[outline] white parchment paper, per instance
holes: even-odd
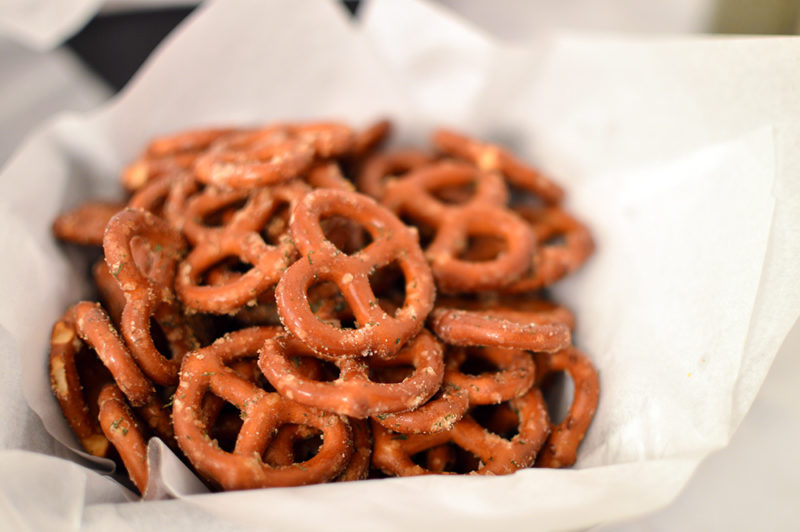
[[[30,139],[0,175],[0,243],[15,254],[1,264],[0,354],[14,370],[0,396],[20,406],[20,390],[57,442],[76,447],[50,391],[45,365],[50,326],[65,308],[87,291],[82,272],[53,241],[48,231],[54,215],[92,195],[114,195],[118,170],[154,134],[209,123],[252,123],[282,119],[341,118],[357,125],[386,114],[396,119],[403,139],[421,140],[433,124],[445,124],[504,142],[567,185],[569,206],[590,224],[599,248],[589,264],[555,291],[577,314],[576,343],[593,358],[601,373],[601,403],[574,470],[527,470],[499,478],[410,478],[208,495],[164,445],[154,441],[150,449],[153,485],[146,498],[178,498],[130,504],[128,491],[85,468],[29,450],[91,463],[53,443],[19,436],[19,414],[1,413],[4,446],[23,450],[0,452],[0,478],[25,477],[26,490],[0,488],[0,493],[22,523],[38,505],[37,523],[81,525],[88,529],[157,526],[164,529],[263,527],[277,529],[430,529],[457,525],[467,531],[501,526],[528,529],[571,529],[624,519],[663,506],[679,492],[703,457],[726,444],[753,399],[778,348],[800,311],[800,289],[795,262],[800,253],[798,157],[793,150],[800,140],[800,74],[792,68],[800,52],[796,39],[633,39],[563,36],[533,48],[508,47],[425,3],[372,1],[355,27],[333,3],[229,1],[207,4],[173,35],[121,96],[93,115],[61,117]],[[64,489],[63,478],[74,479],[75,490]],[[37,504],[23,501],[35,492]]]

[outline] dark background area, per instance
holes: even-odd
[[[190,7],[182,7],[153,10],[140,10],[124,13],[101,14],[92,19],[82,30],[67,42],[67,46],[73,50],[87,66],[108,83],[114,91],[118,91],[124,86],[163,38],[194,10]],[[342,0],[342,3],[354,17],[359,5],[359,0]]]

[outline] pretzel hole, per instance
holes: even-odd
[[[223,406],[213,424],[207,431],[211,440],[216,440],[220,448],[225,452],[232,453],[235,448],[237,438],[243,424],[242,413],[233,405],[226,402]]]
[[[502,437],[505,439],[510,440],[519,433],[519,414],[510,406],[507,401],[498,405],[481,405],[474,407],[470,414],[477,423],[489,431]]]
[[[478,470],[481,466],[481,460],[469,451],[464,449],[453,443],[443,444],[447,450],[448,457],[441,472],[464,474]],[[429,449],[415,454],[410,457],[415,464],[427,469],[430,464],[428,460],[428,452],[432,449]]]
[[[173,354],[171,346],[166,334],[161,326],[155,318],[151,317],[150,320],[150,335],[153,341],[153,343],[157,351],[167,359],[171,359]]]
[[[423,249],[427,248],[434,239],[436,235],[436,228],[414,218],[402,212],[398,217],[406,226],[415,227],[418,233],[420,247]]]
[[[320,225],[326,239],[333,243],[336,248],[348,255],[353,254],[367,247],[373,240],[372,235],[358,222],[344,216],[332,215],[320,219]]]
[[[368,303],[372,307],[377,305],[390,316],[395,317],[398,310],[403,307],[406,299],[406,283],[405,274],[399,262],[396,259],[388,264],[375,269],[369,274],[369,280],[372,291],[375,296],[375,300]]]
[[[278,245],[282,236],[287,232],[291,211],[291,204],[281,200],[275,207],[272,214],[262,230],[261,235],[265,242],[271,245]]]
[[[466,349],[466,358],[459,366],[458,370],[467,375],[479,376],[488,373],[496,373],[502,370],[499,367],[486,358],[486,356],[483,352],[483,348],[479,347],[471,347]]]
[[[369,377],[371,381],[381,383],[398,383],[402,382],[407,378],[412,375],[415,369],[413,365],[391,365],[393,366],[374,367],[370,367],[369,372]]]
[[[511,207],[517,207],[536,208],[544,206],[544,202],[538,197],[525,188],[512,184],[510,181],[506,180],[506,184],[508,187],[510,200],[508,205]]]
[[[98,400],[100,390],[105,384],[114,380],[110,372],[100,360],[93,349],[88,348],[84,343],[75,356],[75,365],[77,370],[79,381],[83,389],[84,400],[89,409],[90,418],[97,420],[99,411]]]
[[[472,262],[484,262],[496,260],[500,256],[507,251],[507,242],[502,238],[491,235],[468,235],[467,242],[465,248],[459,254],[459,259]]]
[[[459,185],[450,185],[439,187],[430,191],[433,196],[442,203],[452,205],[460,205],[468,202],[475,194],[477,187],[477,181],[473,180]]]
[[[207,227],[220,227],[225,225],[230,222],[235,213],[244,207],[248,203],[248,198],[246,197],[221,206],[207,213],[202,216],[200,222]]]
[[[310,434],[294,439],[292,449],[295,463],[301,463],[309,460],[317,454],[323,442],[321,430],[311,427],[306,427],[311,430]]]
[[[307,296],[311,310],[319,320],[334,327],[342,329],[355,329],[357,326],[354,315],[344,296],[336,284],[330,281],[324,281],[311,285],[307,291]]]
[[[547,411],[552,423],[557,424],[561,423],[567,415],[574,398],[574,384],[571,379],[562,370],[548,375],[542,383],[541,389],[547,406]]]
[[[555,247],[561,247],[565,246],[567,242],[565,233],[558,233],[551,236],[542,242],[542,245],[550,246]]]
[[[228,257],[219,261],[207,269],[203,273],[200,280],[200,284],[212,286],[223,285],[231,282],[250,271],[254,267],[250,264],[242,261],[237,257]]]

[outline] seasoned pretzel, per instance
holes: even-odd
[[[593,419],[597,407],[599,395],[599,381],[596,369],[586,355],[572,346],[556,353],[536,355],[537,364],[544,367],[543,375],[564,370],[573,381],[573,400],[566,417],[558,424],[552,424],[551,433],[537,461],[537,466],[553,468],[568,467],[575,463],[577,456],[577,450],[585,435]]]
[[[391,213],[366,196],[329,189],[320,189],[307,194],[293,212],[290,229],[301,258],[284,273],[276,288],[276,300],[282,321],[286,329],[319,354],[350,357],[367,355],[392,356],[423,327],[423,322],[433,305],[434,293],[433,279],[417,242],[416,234]],[[353,312],[358,324],[357,329],[341,329],[319,321],[308,304],[307,292],[313,283],[331,281],[337,285]],[[390,317],[378,304],[369,282],[370,272],[395,261],[403,268],[406,284],[405,304]],[[352,255],[345,255],[325,237],[319,220],[327,216],[342,216],[356,221],[369,232],[374,241]]]
[[[293,208],[309,190],[303,182],[295,182],[270,188],[263,188],[251,191],[245,207],[233,214],[227,225],[209,230],[198,241],[196,246],[179,266],[174,286],[180,298],[187,307],[205,312],[218,313],[233,313],[249,302],[255,302],[260,295],[275,286],[294,256],[294,246],[286,234],[278,236],[278,245],[267,244],[260,233],[273,219],[273,215],[282,204]],[[253,266],[249,271],[222,284],[201,284],[203,275],[222,261],[233,257]],[[208,203],[216,208],[241,198],[238,192],[222,192],[219,200]],[[206,194],[196,198],[197,203],[208,198]]]
[[[147,446],[142,428],[126,402],[124,397],[117,386],[113,384],[107,384],[101,390],[98,398],[99,412],[99,424],[108,441],[114,446],[123,462],[130,478],[142,495],[147,487],[149,477],[147,455]]]
[[[416,454],[451,442],[480,458],[482,465],[473,473],[480,474],[509,474],[519,469],[531,466],[549,431],[549,420],[544,401],[538,388],[533,388],[524,396],[511,400],[510,404],[519,414],[518,433],[510,440],[489,432],[469,416],[456,423],[451,430],[432,434],[394,434],[373,421],[373,465],[390,475],[408,476],[447,472],[429,470],[413,462],[411,457]]]
[[[513,314],[494,313],[490,311],[472,311],[447,308],[438,308],[431,313],[430,326],[441,339],[451,345],[477,345],[551,352],[566,348],[571,342],[570,328],[565,324],[559,322],[538,324],[530,320],[517,320]]]
[[[518,187],[526,190],[541,198],[546,204],[556,204],[560,202],[564,194],[563,189],[538,171],[524,164],[507,150],[497,145],[479,141],[450,130],[440,129],[433,134],[433,142],[438,150],[449,155],[470,161],[484,171],[494,171],[501,172],[509,182]]]
[[[176,384],[181,357],[195,345],[194,337],[177,304],[171,288],[177,263],[184,250],[184,240],[162,220],[146,211],[134,209],[125,209],[113,217],[109,223],[104,239],[105,261],[125,294],[126,304],[121,317],[121,331],[134,357],[144,373],[156,383],[167,386]],[[152,337],[150,324],[151,319],[155,320],[163,331],[170,346],[172,358],[168,359],[157,350]],[[150,249],[145,255],[148,264],[141,264],[141,245]]]
[[[173,413],[176,436],[180,447],[200,474],[212,480],[224,489],[243,489],[276,486],[291,486],[327,481],[339,475],[344,469],[353,452],[350,430],[345,418],[300,405],[273,393],[266,392],[240,376],[228,366],[237,360],[255,355],[264,343],[281,329],[264,327],[245,329],[227,335],[208,347],[195,351],[184,359],[179,387],[176,392]],[[273,437],[273,432],[285,424],[311,425],[323,433],[322,445],[315,456],[304,462],[287,466],[269,466],[261,458]],[[208,391],[239,408],[244,422],[236,440],[235,449],[229,453],[224,451],[208,438],[208,427],[204,422],[202,410],[203,398]]]
[[[422,151],[409,149],[386,153],[375,154],[366,159],[358,173],[356,182],[358,190],[378,200],[384,199],[386,181],[394,176],[400,176],[431,163],[434,160],[432,156]]]
[[[124,169],[121,178],[123,186],[128,190],[134,192],[156,178],[183,172],[192,169],[199,154],[204,151],[215,141],[236,131],[225,127],[219,129],[193,130],[157,138],[152,141],[140,158]]]
[[[190,172],[182,171],[163,175],[151,180],[136,191],[128,202],[128,207],[145,210],[164,218],[172,228],[182,232],[186,217],[185,206],[188,199],[201,188]]]
[[[363,358],[332,358],[333,363],[340,369],[340,376],[332,381],[321,381],[303,376],[292,366],[291,357],[323,357],[310,349],[296,338],[280,337],[266,341],[259,358],[259,366],[262,372],[279,393],[300,403],[360,419],[373,415],[405,411],[418,407],[435,394],[442,382],[444,367],[441,344],[429,333],[424,330],[390,361],[394,364],[414,365],[413,373],[400,382],[392,383],[375,382],[370,378],[368,360]]]
[[[535,324],[539,325],[559,323],[565,324],[570,330],[574,329],[575,323],[575,317],[566,307],[550,301],[529,296],[522,296],[504,295],[499,297],[495,296],[490,298],[470,299],[463,297],[441,297],[437,299],[436,309],[447,309],[477,311],[489,316],[514,322]]]
[[[349,155],[351,158],[360,159],[368,155],[379,147],[384,143],[391,133],[393,127],[391,121],[384,119],[375,122],[356,134]]]
[[[97,246],[101,246],[105,228],[111,217],[123,208],[123,204],[116,202],[102,202],[98,201],[86,203],[75,209],[59,216],[53,223],[53,233],[58,239],[78,244]]]
[[[69,309],[53,327],[51,336],[49,369],[52,388],[68,422],[84,448],[88,453],[98,456],[106,456],[108,441],[100,431],[97,421],[89,416],[89,407],[83,393],[75,359],[84,342],[94,350],[132,404],[140,406],[151,402],[156,393],[153,386],[142,373],[105,313],[97,303],[80,302]]]
[[[594,251],[594,243],[587,227],[558,207],[530,207],[520,206],[514,210],[524,219],[530,223],[538,241],[542,243],[534,253],[530,271],[517,281],[503,290],[510,293],[530,292],[552,284],[581,267]],[[549,243],[548,240],[563,236],[563,244]]]
[[[301,125],[278,125],[262,129],[240,132],[221,139],[196,161],[195,170],[198,180],[205,183],[235,188],[260,186],[283,182],[302,175],[308,170],[316,156],[324,158],[333,157],[347,152],[352,147],[353,133],[349,127],[331,122]]]
[[[463,347],[450,347],[447,351],[445,358],[447,381],[456,387],[468,391],[469,405],[497,404],[526,394],[533,384],[535,376],[535,365],[530,355],[522,350],[493,347],[467,349]],[[499,369],[495,371],[485,371],[477,375],[468,374],[461,371],[461,366],[470,359],[483,359]]]
[[[384,427],[395,432],[407,434],[432,433],[450,430],[455,423],[462,419],[471,404],[468,391],[450,382],[445,382],[441,389],[426,403],[411,411],[392,414],[379,414],[371,418]]]
[[[423,167],[405,176],[387,183],[383,203],[395,212],[436,228],[436,235],[425,251],[439,287],[446,292],[493,290],[504,287],[518,279],[529,267],[532,254],[535,248],[535,239],[528,225],[520,218],[503,207],[507,199],[507,190],[498,175],[481,171],[468,164],[446,161]],[[469,236],[499,237],[505,244],[505,250],[494,259],[477,262],[460,259],[458,254],[466,249]],[[432,195],[436,190],[448,187],[472,185],[475,193],[465,203],[450,206]]]
[[[92,272],[95,283],[99,293],[100,299],[108,313],[113,323],[118,329],[126,301],[124,293],[120,289],[116,279],[110,272],[104,260],[99,260],[92,268]]]

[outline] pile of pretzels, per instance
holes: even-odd
[[[573,314],[547,297],[547,287],[582,266],[595,248],[588,229],[562,208],[563,189],[501,147],[446,130],[434,132],[432,151],[383,149],[392,125],[383,120],[359,131],[340,123],[281,123],[258,128],[193,130],[155,139],[120,176],[129,198],[122,203],[90,202],[60,216],[53,224],[55,237],[101,257],[92,268],[99,302],[82,301],[69,308],[52,328],[49,368],[52,389],[72,430],[87,453],[117,460],[141,494],[148,489],[147,440],[158,436],[213,489],[232,490],[423,474],[509,474],[526,467],[569,467],[593,418],[599,395],[598,375],[589,358],[572,345]],[[568,374],[574,389],[568,411],[561,421],[551,420],[544,394],[554,374]]]

